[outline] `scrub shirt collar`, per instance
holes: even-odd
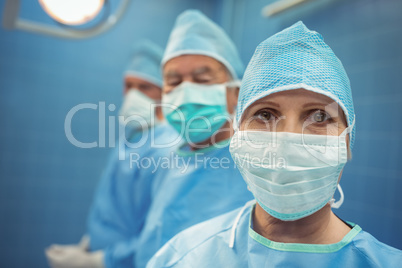
[[[266,247],[277,250],[291,252],[296,252],[319,253],[328,253],[335,252],[341,249],[352,241],[358,233],[362,230],[360,226],[356,224],[351,222],[346,222],[353,227],[344,237],[341,241],[333,244],[314,244],[292,243],[287,243],[275,242],[268,239],[262,236],[253,230],[253,225],[252,218],[253,214],[251,210],[249,221],[249,235],[252,239]]]
[[[253,223],[252,219],[254,208],[255,208],[256,200],[251,200],[244,205],[237,215],[233,223],[229,243],[229,247],[234,248],[236,230],[241,217],[247,210],[251,207],[249,218],[249,235],[252,239],[266,247],[273,249],[282,251],[295,252],[322,253],[328,253],[335,252],[341,249],[352,241],[358,233],[362,231],[361,227],[354,223],[348,221],[347,224],[353,227],[345,236],[340,242],[332,244],[313,244],[291,243],[285,243],[275,242],[268,239],[262,236],[253,230]]]
[[[236,217],[234,222],[232,226],[230,238],[229,247],[232,248],[233,248],[235,240],[235,235],[237,227],[241,217],[247,209],[248,208],[251,206],[253,211],[256,201],[255,199],[248,201],[239,212]]]

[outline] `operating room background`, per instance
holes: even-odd
[[[118,108],[113,112],[106,109],[106,117],[116,115],[122,96],[122,74],[131,54],[130,50],[137,39],[147,38],[163,46],[178,14],[188,8],[198,8],[225,28],[237,46],[246,65],[257,45],[266,38],[299,20],[303,20],[308,27],[321,33],[343,63],[350,77],[355,104],[357,131],[352,161],[346,166],[341,183],[346,196],[344,205],[336,212],[343,219],[357,223],[381,241],[402,250],[402,210],[401,206],[402,172],[402,94],[400,87],[402,72],[402,0],[318,0],[269,19],[261,16],[261,9],[274,0],[205,0],[137,0],[132,2],[123,19],[111,30],[96,37],[79,40],[62,39],[25,32],[0,29],[0,205],[0,267],[48,267],[42,250],[53,243],[77,243],[85,232],[87,215],[94,191],[110,151],[106,138],[106,148],[81,149],[76,147],[67,140],[64,130],[64,120],[69,110],[80,103],[115,104]],[[84,142],[98,141],[98,110],[87,110],[78,112],[73,120],[72,131],[77,139]],[[21,7],[20,17],[53,24],[36,1],[24,0]],[[0,0],[0,9],[3,13],[5,0]]]

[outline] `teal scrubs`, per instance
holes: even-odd
[[[172,162],[174,166],[160,175],[164,178],[158,188],[145,223],[139,242],[138,249],[135,255],[135,267],[145,267],[150,258],[169,240],[179,232],[193,225],[240,207],[246,202],[253,198],[235,165],[229,151],[229,139],[213,146],[195,151],[190,151],[188,147],[184,146],[173,157]]]
[[[251,214],[254,206],[249,204],[243,209],[238,209],[187,229],[168,242],[151,260],[146,267],[151,268],[172,267],[176,268],[199,267],[227,267],[236,268],[253,267],[257,268],[266,267],[299,267],[303,268],[320,267],[332,267],[375,268],[401,267],[402,261],[402,251],[383,244],[368,233],[363,231],[358,225],[351,224],[352,228],[346,236],[338,243],[326,245],[283,243],[271,241],[259,235],[252,229]],[[230,246],[233,241],[233,247]],[[238,221],[235,220],[240,217]]]
[[[156,167],[152,164],[148,167],[149,162],[144,160],[141,164],[141,159],[152,159],[157,160],[163,157],[168,157],[169,153],[177,147],[161,148],[155,148],[151,142],[156,142],[160,145],[173,140],[178,136],[174,130],[169,125],[165,123],[147,131],[134,133],[130,139],[130,144],[142,143],[142,138],[146,142],[138,148],[131,148],[123,144],[116,148],[111,155],[106,168],[98,185],[88,220],[88,225],[87,229],[90,239],[90,250],[104,250],[104,263],[107,268],[124,267],[131,267],[133,256],[138,244],[138,237],[142,229],[151,201],[151,196],[153,184],[153,173]],[[123,150],[125,156],[125,160],[119,160],[119,152]]]

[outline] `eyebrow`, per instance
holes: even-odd
[[[196,69],[191,72],[190,75],[194,76],[206,74],[211,74],[211,75],[215,73],[211,68],[207,66],[203,66]],[[163,76],[166,77],[180,77],[183,75],[173,70],[168,72]]]
[[[267,104],[275,107],[280,108],[280,105],[277,103],[270,101],[258,100],[260,101],[256,101],[255,103],[256,105],[263,104]]]
[[[181,75],[175,71],[170,71],[163,76],[165,77],[178,77]]]
[[[315,106],[326,106],[330,104],[330,103],[314,102],[310,102],[312,103],[306,103],[301,107],[305,108]]]
[[[206,67],[202,67],[195,69],[192,73],[192,75],[201,75],[207,73],[212,73],[212,69],[210,67],[204,66]]]

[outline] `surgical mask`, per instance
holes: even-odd
[[[260,205],[269,215],[284,221],[298,220],[314,213],[330,202],[332,207],[339,208],[343,201],[343,194],[339,185],[341,200],[335,203],[333,197],[338,185],[339,176],[347,160],[346,134],[353,128],[353,124],[339,136],[300,134],[295,133],[256,131],[236,131],[231,142],[230,151],[234,160],[249,188]]]
[[[227,111],[226,90],[226,84],[220,84],[206,85],[187,82],[183,82],[171,92],[163,95],[162,102],[162,109],[166,119],[181,136],[189,143],[197,143],[208,139],[226,123],[230,118]]]
[[[159,121],[155,115],[155,106],[156,102],[152,99],[147,96],[137,89],[130,89],[126,94],[121,108],[119,112],[119,124],[127,126],[130,130],[134,130],[145,129],[151,127],[159,123]]]

